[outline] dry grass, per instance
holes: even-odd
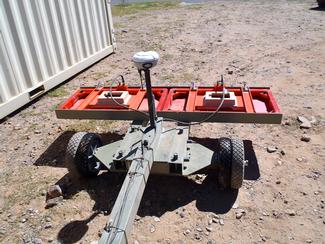
[[[166,9],[174,8],[178,6],[179,6],[179,1],[165,1],[161,2],[148,2],[142,3],[126,4],[116,5],[112,7],[112,12],[113,16],[119,16],[135,14],[139,12],[151,11],[155,10]]]

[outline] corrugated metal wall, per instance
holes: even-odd
[[[110,2],[106,0],[0,0],[0,119],[42,94],[98,60],[113,52],[115,45],[114,41]]]

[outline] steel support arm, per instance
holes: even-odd
[[[99,242],[101,244],[121,244],[128,243],[128,239],[136,214],[138,210],[145,187],[147,182],[154,159],[154,148],[156,148],[162,131],[162,119],[158,119],[156,127],[145,127],[143,131],[143,136],[137,151],[129,169],[123,184],[113,208],[103,233]]]

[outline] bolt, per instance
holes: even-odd
[[[148,140],[144,139],[146,140],[143,140],[143,144],[144,146],[148,146]]]
[[[121,149],[118,153],[118,154],[117,158],[121,158],[123,155],[123,151]]]
[[[174,161],[176,161],[178,158],[178,154],[176,153],[174,153],[171,160]]]

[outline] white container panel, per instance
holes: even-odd
[[[20,107],[102,58],[113,52],[115,45],[110,3],[106,0],[37,0],[30,1],[11,0],[0,0],[0,120]]]

